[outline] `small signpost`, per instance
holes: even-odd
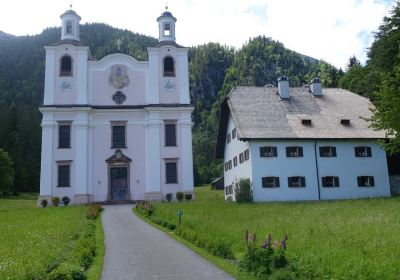
[[[178,210],[177,212],[178,218],[178,225],[181,225],[182,221],[183,210],[182,212],[182,210]]]

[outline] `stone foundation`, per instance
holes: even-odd
[[[48,204],[48,206],[52,206],[52,196],[39,196],[37,202],[37,207],[42,207],[41,205],[41,201],[43,200],[47,200]]]
[[[73,204],[85,204],[92,203],[93,201],[93,195],[87,194],[75,194],[73,198]]]
[[[163,196],[161,192],[147,192],[144,194],[144,198],[145,200],[156,201],[161,201],[163,200]]]

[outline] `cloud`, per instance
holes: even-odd
[[[330,62],[338,67],[345,67],[349,57],[354,54],[363,62],[366,58],[366,51],[373,39],[372,32],[376,30],[393,3],[387,0],[247,0],[168,0],[169,9],[178,20],[176,28],[176,35],[178,43],[188,46],[203,44],[209,42],[217,42],[239,48],[251,37],[265,35],[281,42],[288,48],[307,55]],[[165,0],[115,0],[111,1],[99,0],[87,0],[81,1],[73,0],[74,8],[82,18],[82,23],[89,22],[103,22],[113,26],[156,37],[158,36],[158,27],[156,19],[163,11],[165,6]],[[40,33],[46,26],[60,26],[59,15],[68,8],[69,1],[39,0],[35,1],[21,0],[13,0],[2,6],[0,13],[0,26],[2,31],[16,35]]]

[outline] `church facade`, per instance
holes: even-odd
[[[42,124],[42,145],[40,191],[39,200],[67,196],[76,204],[100,201],[161,200],[170,192],[174,195],[178,191],[193,193],[192,125],[191,115],[194,108],[190,103],[188,64],[188,49],[177,44],[175,37],[175,28],[176,18],[167,10],[157,19],[159,27],[159,43],[154,47],[148,47],[148,61],[139,61],[130,56],[119,53],[108,55],[97,61],[92,59],[90,48],[79,41],[79,22],[81,18],[71,9],[61,15],[62,23],[61,40],[53,45],[45,47],[46,53],[45,87],[43,105],[40,109],[43,115]]]

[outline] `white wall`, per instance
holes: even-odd
[[[295,140],[289,141],[277,140],[251,141],[251,151],[253,191],[255,201],[276,201],[299,200],[315,200],[319,199],[318,192],[317,169],[318,170],[320,197],[322,199],[341,199],[386,196],[390,195],[389,179],[385,152],[377,145],[370,141],[348,141],[344,140],[330,141]],[[304,176],[306,179],[306,188],[288,188],[288,176]],[[262,188],[261,177],[274,176],[280,178],[280,188]],[[322,176],[338,176],[340,181],[340,186],[336,188],[332,188],[322,187]],[[286,146],[303,146],[303,157],[297,158],[286,158]],[[259,150],[259,146],[276,146],[278,151],[278,157],[260,157]],[[372,157],[363,158],[355,157],[354,150],[355,146],[370,146],[372,151]],[[357,176],[374,176],[375,183],[375,187],[358,187],[357,180]],[[336,147],[337,156],[329,158],[319,156],[319,146],[332,146]]]
[[[232,184],[234,189],[235,183],[241,178],[251,178],[251,168],[252,166],[251,161],[252,155],[250,150],[250,159],[240,164],[239,158],[239,154],[250,148],[249,142],[240,141],[237,137],[234,140],[233,138],[229,144],[225,138],[225,141],[224,164],[230,160],[232,160],[232,169],[225,171],[224,167],[224,182],[225,188]],[[227,133],[232,133],[232,131],[235,127],[231,116],[230,114],[228,124]],[[238,165],[235,167],[233,163],[233,158],[237,155]],[[233,200],[235,200],[234,194],[227,196],[225,190],[225,200],[229,197]]]

